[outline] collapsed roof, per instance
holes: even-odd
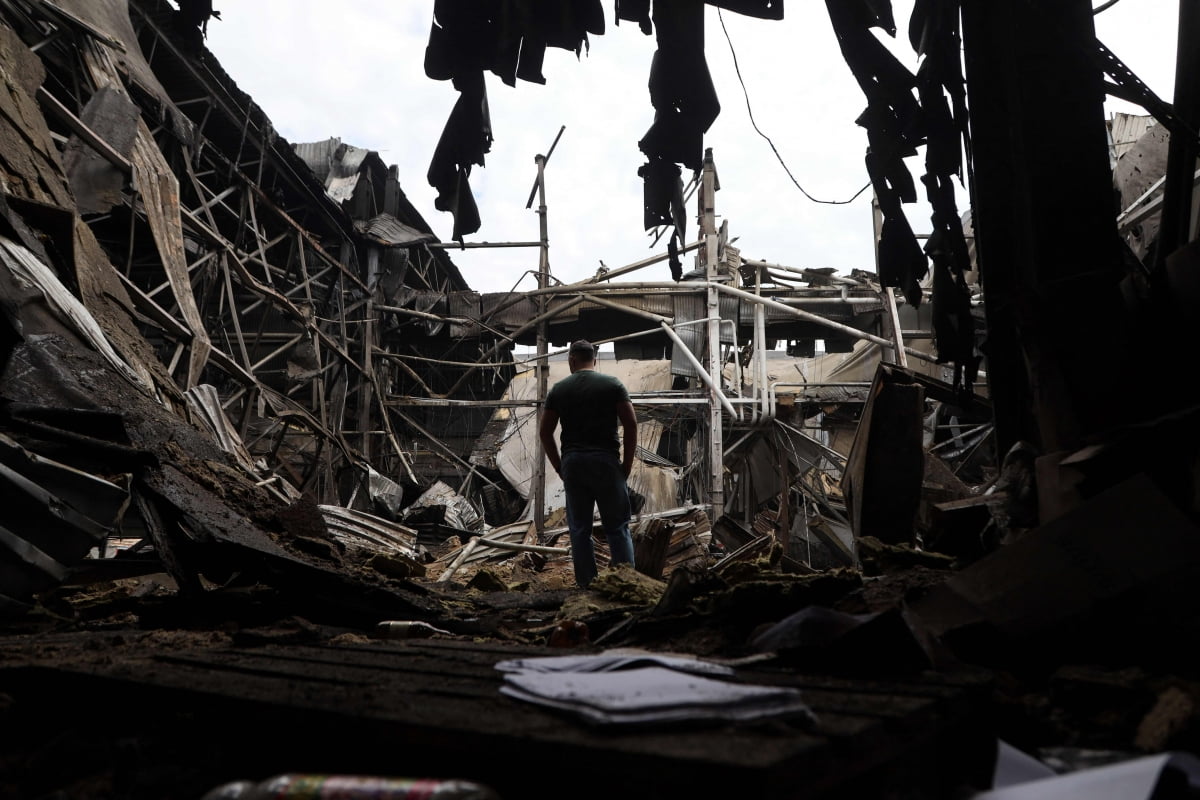
[[[20,615],[103,549],[119,524],[189,598],[222,588],[270,585],[290,613],[366,628],[384,617],[441,623],[454,636],[540,637],[567,593],[549,591],[493,624],[478,611],[514,610],[511,598],[446,597],[413,575],[471,573],[474,587],[487,586],[496,551],[516,547],[524,556],[506,561],[514,576],[561,572],[561,551],[524,520],[483,535],[477,510],[438,478],[448,473],[492,488],[526,479],[497,447],[495,473],[479,461],[475,442],[506,407],[515,426],[533,410],[511,355],[513,344],[570,340],[582,329],[605,331],[617,352],[654,365],[647,381],[632,380],[641,407],[665,406],[687,424],[702,416],[679,408],[715,409],[736,437],[728,447],[709,430],[706,455],[677,446],[662,415],[648,414],[641,463],[647,476],[698,466],[711,471],[688,501],[715,490],[714,513],[670,506],[680,482],[648,479],[647,570],[670,579],[636,615],[621,606],[583,610],[600,641],[650,642],[666,628],[699,637],[714,611],[729,610],[727,633],[742,656],[756,626],[790,611],[821,613],[834,596],[845,604],[824,619],[852,632],[823,666],[873,666],[881,647],[929,667],[929,654],[899,613],[880,614],[858,573],[821,575],[775,545],[811,518],[834,563],[854,567],[868,541],[873,564],[908,558],[945,566],[950,557],[882,545],[877,536],[912,539],[915,520],[958,544],[957,557],[980,562],[922,599],[921,617],[934,632],[972,655],[1013,642],[1065,649],[1102,630],[1122,649],[1169,657],[1166,631],[1194,627],[1194,601],[1183,593],[1197,565],[1190,452],[1195,421],[1186,413],[1081,451],[1050,453],[1036,463],[1052,489],[1035,503],[1045,530],[1030,529],[1030,450],[1020,450],[997,498],[969,497],[921,451],[926,396],[965,403],[960,376],[947,383],[879,360],[910,357],[944,376],[938,357],[911,345],[893,294],[863,275],[847,278],[743,260],[709,218],[700,220],[707,247],[695,273],[665,286],[610,284],[613,274],[529,296],[477,295],[465,282],[378,154],[333,140],[291,146],[205,51],[190,22],[161,0],[12,2],[1,8],[0,59],[8,89],[0,103],[2,335],[0,339],[0,473],[16,499],[3,531],[2,609]],[[158,689],[239,692],[225,674],[258,676],[254,691],[276,692],[281,675],[365,747],[364,718],[454,767],[429,732],[489,743],[471,711],[485,706],[500,720],[511,707],[497,701],[491,654],[431,646],[384,653],[354,639],[352,656],[329,640],[298,657],[277,650],[171,653],[176,643],[138,636],[129,662],[109,658],[125,641],[99,637],[74,652],[9,650],[26,689],[55,668],[112,680],[153,674]],[[758,787],[780,793],[802,772],[820,790],[839,780],[823,757],[840,751],[837,768],[896,777],[906,756],[933,776],[947,739],[976,757],[986,752],[975,682],[948,686],[920,678],[885,685],[806,684],[825,704],[822,728],[738,729],[734,753],[713,753],[711,774],[680,758],[680,740],[663,736],[650,749],[683,785],[699,787],[713,773],[732,787],[759,751]],[[816,338],[845,353],[844,372],[790,386],[768,367],[765,344],[776,337],[804,355]],[[497,729],[573,753],[598,747],[589,733],[561,731],[526,709]],[[768,642],[788,656],[757,677],[788,683],[812,655],[786,623]],[[466,712],[450,722],[388,717],[440,691]],[[968,408],[956,407],[942,443],[968,455],[981,441]],[[397,662],[422,664],[417,689],[392,675],[382,712],[370,687]],[[848,420],[822,420],[824,440],[788,428],[788,420],[833,417],[843,405],[855,408]],[[1123,557],[1143,506],[1155,513],[1137,560]],[[980,558],[999,517],[1017,545]],[[937,741],[898,734],[891,720],[934,726]],[[1174,455],[1128,480],[1128,464],[1169,449]],[[349,720],[321,690],[332,683],[354,700]],[[867,721],[881,694],[905,699]],[[345,658],[363,679],[346,679],[330,659]],[[713,566],[712,540],[738,549]],[[1069,593],[1034,569],[1053,563]],[[919,497],[935,478],[948,503]],[[438,666],[463,670],[451,691]],[[372,550],[368,570],[347,551]],[[626,739],[635,764],[644,739]],[[713,347],[691,334],[706,323]],[[394,520],[406,502],[411,527]]]

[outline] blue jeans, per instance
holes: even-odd
[[[566,512],[575,577],[579,586],[587,587],[598,573],[592,538],[594,507],[599,509],[600,518],[610,551],[612,564],[634,564],[633,542],[628,524],[631,514],[625,477],[617,455],[611,451],[591,450],[571,450],[561,456],[561,474],[566,495]]]

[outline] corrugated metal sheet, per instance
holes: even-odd
[[[371,151],[343,144],[334,154],[329,174],[325,181],[326,191],[329,196],[340,204],[351,199],[358,183],[360,170],[365,159],[370,155]]]
[[[460,317],[474,320],[479,318],[480,310],[480,294],[472,291],[462,291],[447,294],[449,315],[453,317]],[[454,337],[467,337],[479,335],[480,327],[477,323],[467,324],[451,323],[450,334]]]
[[[480,296],[480,304],[483,318],[487,319],[488,323],[497,327],[516,328],[528,322],[539,314],[536,299],[526,296],[515,297],[508,293],[487,293]]]
[[[439,508],[445,513],[441,523],[460,530],[473,531],[483,531],[487,525],[470,501],[453,490],[450,486],[438,480],[404,511],[404,519],[409,520],[420,517],[426,508]]]
[[[71,568],[79,564],[93,548],[100,548],[108,535],[116,529],[128,506],[130,474],[123,472],[121,485],[99,478],[26,449],[16,441],[0,433],[0,497],[4,498],[6,514],[0,524],[0,616],[30,608],[37,594],[53,587],[67,578]]]
[[[222,407],[217,389],[212,384],[200,384],[188,390],[185,394],[189,410],[193,420],[201,423],[209,430],[222,450],[234,457],[247,472],[256,477],[261,477],[252,457],[246,447],[236,428],[231,424]]]
[[[339,138],[332,138],[322,141],[303,143],[294,145],[294,149],[297,154],[309,167],[322,183],[326,181],[330,173],[334,153],[341,142]]]
[[[649,292],[634,298],[629,298],[637,303],[636,307],[646,311],[664,316],[671,316],[674,312],[674,305],[670,295],[662,293]]]
[[[603,300],[607,303],[670,317],[674,314],[674,303],[671,295],[662,292],[648,291],[641,294],[620,296],[603,295]],[[599,303],[588,300],[584,300],[579,307],[580,312],[598,311],[607,308]]]
[[[389,214],[383,213],[368,221],[355,221],[355,227],[361,234],[371,237],[384,246],[402,247],[420,243],[437,241],[433,233],[423,232],[404,223]]]
[[[416,548],[417,532],[411,528],[359,511],[332,505],[320,505],[319,509],[330,533],[335,539],[349,546],[383,554],[399,554],[415,559],[419,557]]]
[[[444,293],[419,290],[401,286],[394,295],[396,305],[425,313],[443,316],[447,316],[447,299]],[[446,322],[427,319],[421,319],[428,334],[432,336],[440,333]]]
[[[1157,122],[1150,115],[1137,115],[1120,112],[1115,112],[1108,122],[1111,157],[1114,162],[1134,146],[1144,133]]]
[[[327,194],[336,202],[340,204],[351,199],[358,182],[360,170],[364,162],[371,154],[370,150],[345,144],[335,137],[323,141],[294,145],[295,151],[324,183]]]
[[[704,358],[707,351],[707,326],[703,324],[680,325],[679,323],[688,322],[704,319],[707,315],[707,302],[704,294],[676,295],[672,297],[673,310],[669,313],[674,317],[675,323],[674,330],[697,359],[704,363]],[[671,374],[696,378],[696,370],[685,355],[672,348]],[[719,313],[722,320],[737,321],[741,302],[737,297],[721,296],[718,300]],[[735,337],[730,325],[720,325],[720,342],[724,345],[733,345]]]
[[[880,310],[882,306],[878,298],[865,292],[853,292],[851,296],[861,297],[862,302],[851,305],[834,300],[826,304],[811,304],[795,307],[801,310],[846,324],[857,314]],[[794,315],[779,309],[767,307],[765,318],[767,324],[793,322],[799,319]],[[754,303],[744,302],[740,309],[740,321],[742,325],[753,326],[754,312]],[[785,301],[781,298],[770,298],[781,302]]]
[[[738,321],[742,302],[739,298],[726,295],[721,295],[718,300],[719,314],[722,320]],[[720,342],[725,345],[731,345],[735,342],[731,326],[723,324],[720,328]]]
[[[480,307],[480,293],[471,291],[447,293],[449,315],[454,316],[473,318],[479,317]]]
[[[702,295],[677,295],[673,297],[675,330],[679,337],[697,359],[703,363],[706,341],[705,325],[678,325],[678,323],[695,321],[705,317],[705,301]],[[676,347],[672,347],[671,374],[687,377],[697,377],[697,372],[689,359]]]

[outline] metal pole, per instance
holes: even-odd
[[[898,314],[898,310],[894,294],[891,288],[880,286],[880,297],[884,305],[886,316],[885,315],[886,324],[892,334],[894,341],[893,353],[894,363],[903,368],[907,369],[908,363],[904,344],[902,327]]]
[[[765,307],[760,303],[756,303],[754,307],[754,321],[755,331],[753,339],[754,344],[755,382],[755,397],[758,401],[761,418],[766,419],[773,416],[775,410],[768,405],[768,393],[767,388],[768,374],[766,361],[767,357],[766,342]],[[762,291],[761,281],[762,268],[755,268],[755,294],[761,297]]]
[[[713,525],[724,514],[724,485],[722,396],[718,388],[721,378],[720,349],[720,318],[719,297],[715,282],[718,277],[719,255],[719,236],[715,220],[716,175],[711,148],[705,151],[699,197],[699,229],[705,246],[701,252],[705,262],[707,280],[709,284],[706,290],[708,348],[709,394],[709,440],[710,496]]]
[[[883,286],[881,280],[878,287],[879,296],[884,306],[885,316],[885,326],[890,332],[895,341],[895,346],[892,348],[894,363],[904,368],[908,367],[906,354],[904,350],[903,338],[894,294],[890,288]],[[878,199],[877,193],[872,191],[872,200],[873,248],[876,275],[879,275],[879,245],[881,238],[883,218]]]
[[[1194,137],[1186,135],[1181,131],[1173,131],[1169,137],[1167,164],[1165,176],[1161,220],[1155,252],[1155,275],[1161,283],[1165,282],[1166,259],[1171,253],[1191,241],[1192,200],[1194,192],[1192,177],[1200,150]],[[1200,4],[1193,0],[1180,0],[1179,6],[1174,97],[1174,109],[1187,128],[1194,130],[1200,125],[1200,80],[1195,76],[1200,67],[1200,56],[1196,51],[1196,37],[1200,30]]]
[[[662,329],[672,340],[675,346],[682,348],[683,354],[691,363],[704,383],[708,387],[710,394],[710,403],[715,396],[716,402],[723,408],[728,411],[733,418],[740,420],[741,416],[721,390],[719,384],[710,377],[703,366],[688,349],[683,341],[667,322],[663,320],[660,324]],[[720,418],[719,409],[715,417]]]
[[[548,235],[547,209],[545,201],[545,185],[544,181],[546,156],[540,154],[535,157],[538,173],[537,184],[540,239],[538,282],[539,289],[547,288],[549,281]],[[548,388],[547,339],[546,294],[537,298],[540,321],[537,331],[537,360],[535,367],[537,386],[536,419],[540,421]],[[545,453],[539,437],[535,444],[535,458],[532,490],[534,527],[539,540],[544,532],[545,510]]]

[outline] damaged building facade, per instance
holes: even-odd
[[[575,48],[604,29],[600,3],[578,2],[552,27],[490,29],[461,5],[437,2],[426,77],[453,81],[462,95],[427,173],[455,227],[451,243],[435,236],[378,152],[339,140],[288,143],[202,43],[212,4],[158,0],[0,0],[0,486],[0,610],[11,634],[0,661],[9,682],[0,713],[43,737],[6,733],[5,784],[30,796],[187,796],[259,769],[384,773],[395,740],[412,756],[398,770],[489,782],[506,797],[545,797],[591,758],[620,764],[579,796],[669,797],[745,788],[760,797],[952,796],[993,786],[995,676],[967,664],[1038,673],[1017,651],[1103,662],[1091,637],[1101,630],[1167,671],[1171,679],[1138,678],[1136,703],[1093,674],[1053,673],[1070,688],[1121,696],[1140,754],[1189,746],[1200,725],[1170,688],[1200,704],[1158,636],[1193,631],[1196,598],[1183,588],[1199,570],[1194,413],[1189,391],[1163,388],[1132,411],[1117,393],[1097,389],[1115,357],[1168,367],[1157,340],[1179,336],[1195,289],[1197,87],[1163,103],[1095,39],[1085,8],[1052,13],[1007,3],[919,3],[909,34],[925,65],[914,77],[880,51],[872,27],[895,36],[889,3],[828,3],[835,36],[866,97],[878,264],[852,275],[744,258],[719,214],[718,156],[701,143],[719,108],[703,60],[703,3],[617,3],[616,15],[657,36],[660,66],[649,81],[657,119],[643,138],[646,229],[659,228],[665,252],[569,285],[550,276],[544,227],[539,288],[525,293],[476,293],[451,259],[479,225],[468,178],[488,147],[484,72],[537,83],[543,47]],[[535,424],[547,386],[567,373],[563,349],[577,337],[612,345],[600,367],[628,385],[639,420],[635,574],[612,571],[589,594],[573,590],[560,481],[546,471]],[[740,679],[752,696],[652,710],[576,708],[514,659],[621,646],[726,657],[720,664],[656,666]],[[127,765],[58,777],[41,762],[79,755],[47,732],[100,687],[104,713],[163,706],[121,732],[144,748]],[[457,757],[475,747],[523,765],[530,743],[558,759],[538,780]],[[918,238],[903,211],[917,193],[903,160],[922,147],[932,229]],[[1052,164],[1080,206],[1065,224],[1030,186]],[[253,708],[275,739],[254,758],[221,716]],[[1018,56],[1097,88],[1082,100],[1042,77],[1005,69]],[[1101,123],[1103,90],[1141,102],[1149,114]],[[1051,153],[1028,146],[1051,108],[1067,133]],[[783,18],[783,3],[744,1],[711,4],[771,21]],[[62,682],[40,723],[29,700],[47,674]],[[1062,53],[1053,31],[1089,38],[1087,58]],[[973,207],[958,210],[950,183],[970,172]],[[208,767],[154,742],[178,738],[179,749],[212,754]],[[494,64],[464,57],[493,35]],[[1025,26],[1039,30],[1014,56],[1007,47]],[[657,736],[669,721],[705,724]],[[1200,22],[1181,10],[1181,40]],[[583,728],[561,720],[564,709],[587,717]],[[179,785],[150,768],[170,764]]]

